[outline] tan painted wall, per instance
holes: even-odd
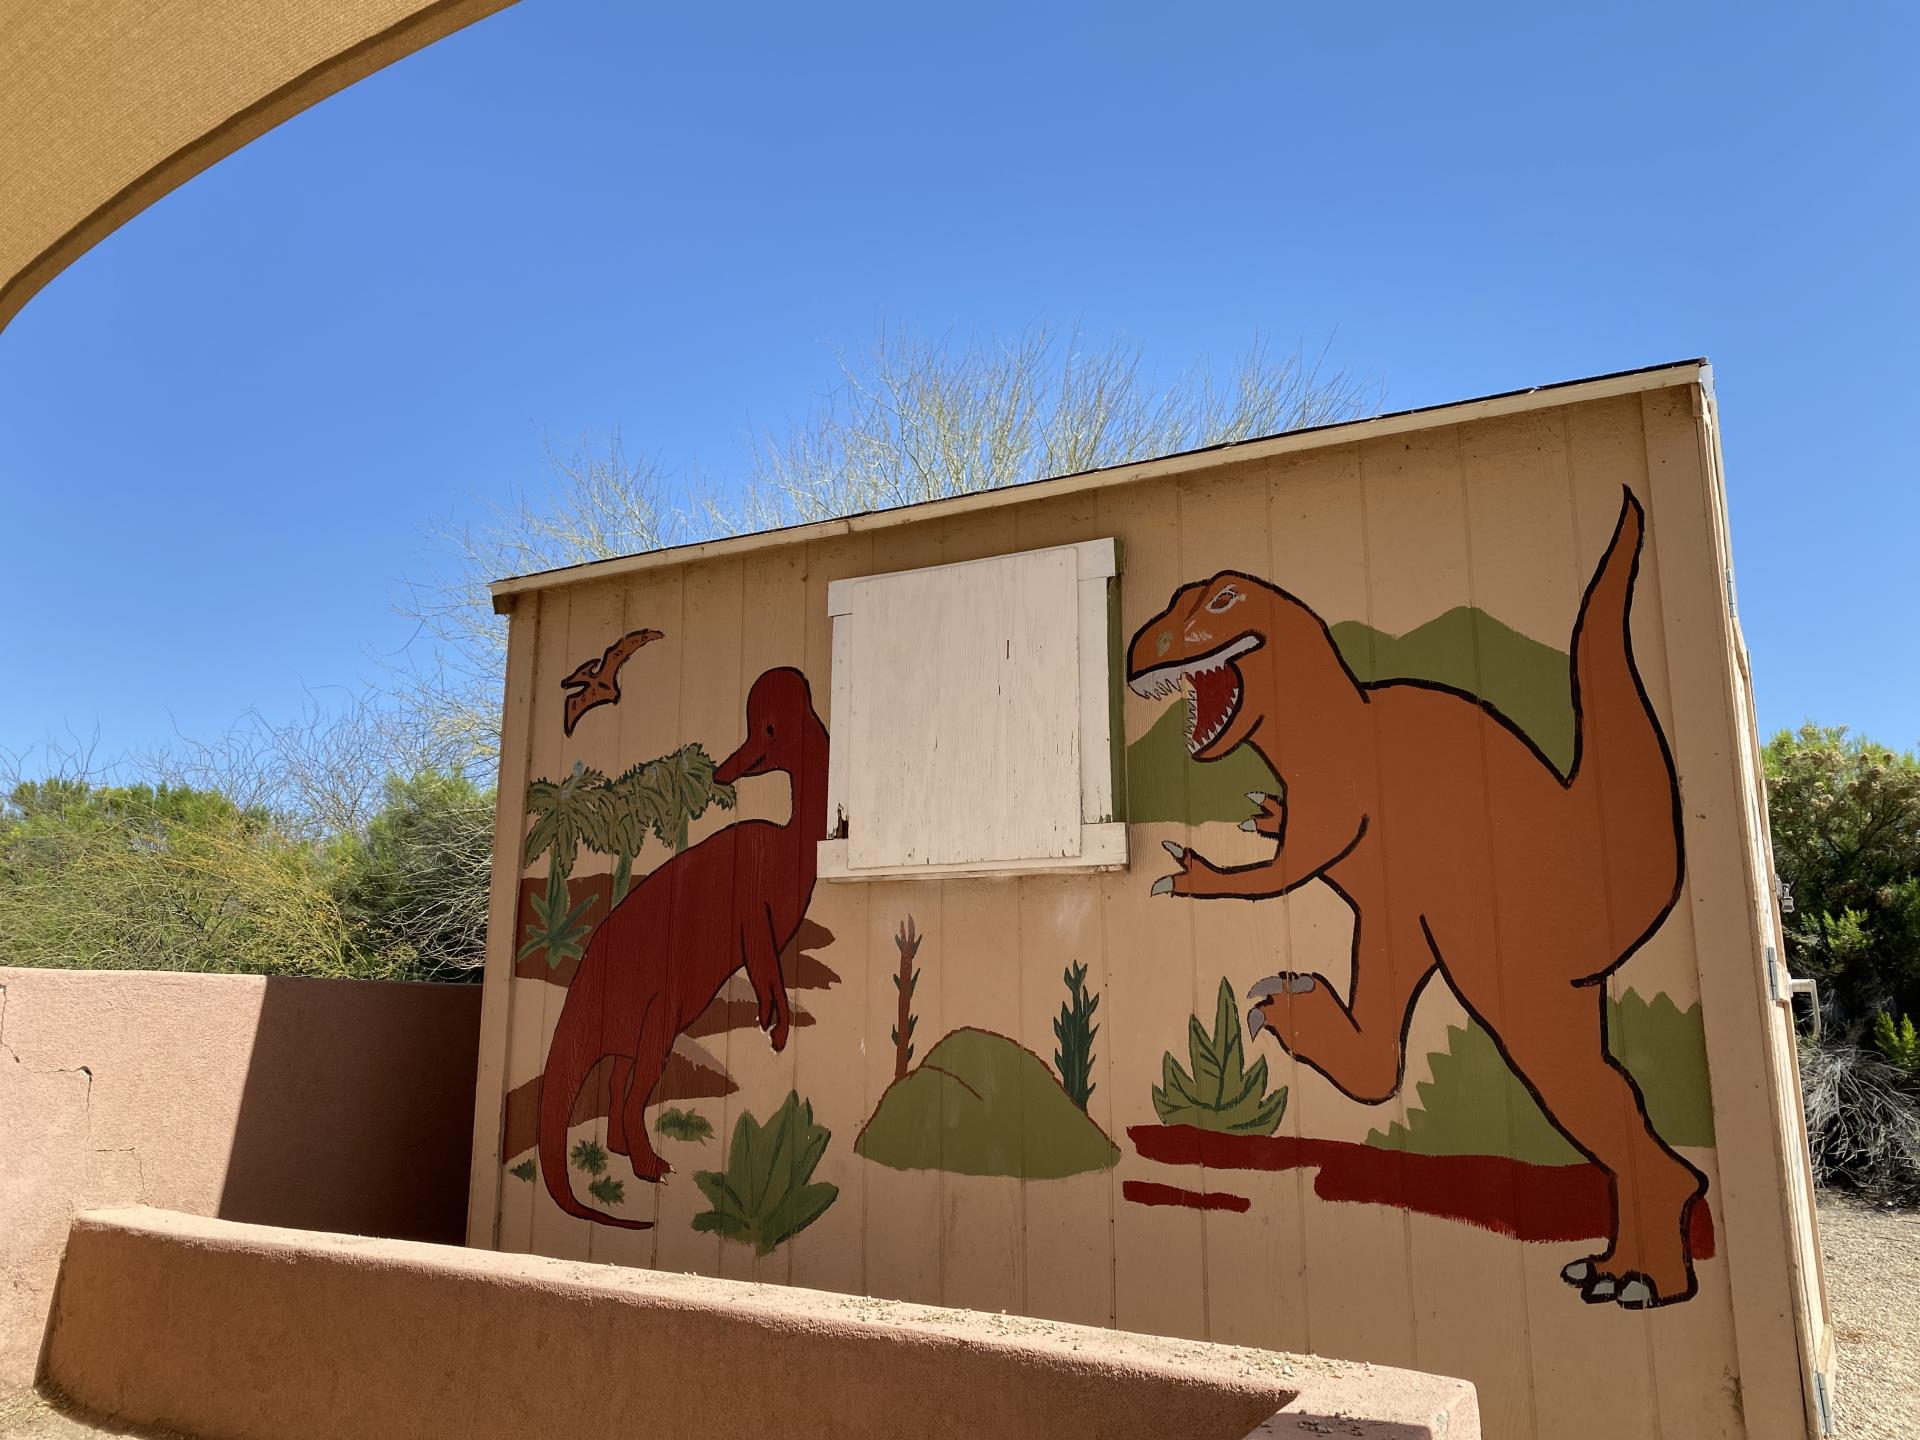
[[[84,972],[0,968],[0,1364],[0,1390],[31,1382],[69,1220],[77,1210],[100,1205],[149,1204],[234,1219],[429,1240],[459,1238],[470,1146],[464,1120],[472,1091],[479,1006],[477,987],[134,972]]]
[[[48,1345],[45,1380],[79,1404],[135,1424],[247,1440],[406,1436],[479,1440],[604,1433],[724,1440],[777,1433],[798,1440],[903,1436],[1060,1440],[1125,1435],[1207,1440],[1337,1433],[1386,1440],[1474,1440],[1480,1433],[1470,1385],[1398,1371],[779,1288],[231,1224],[146,1209],[77,1216]]]
[[[1809,1233],[1790,1211],[1787,1179],[1803,1163],[1784,1011],[1767,993],[1764,822],[1743,774],[1741,643],[1725,603],[1725,535],[1710,404],[1701,387],[1671,380],[1540,398],[1500,414],[1475,406],[1070,482],[692,556],[514,583],[502,788],[470,1239],[499,1249],[784,1283],[1367,1360],[1473,1379],[1492,1436],[1799,1436],[1810,1424],[1807,1359],[1825,1339]],[[1253,864],[1275,849],[1216,802],[1199,817],[1141,812],[1143,794],[1201,795],[1214,772],[1153,755],[1149,734],[1178,703],[1126,694],[1132,869],[1109,875],[818,884],[785,972],[799,1020],[779,1054],[754,1026],[754,994],[741,975],[681,1041],[646,1123],[673,1175],[648,1185],[619,1154],[603,1078],[574,1113],[569,1145],[590,1145],[566,1182],[581,1203],[652,1227],[621,1230],[560,1213],[531,1154],[532,1109],[573,971],[520,953],[549,862],[520,865],[527,784],[587,765],[611,775],[696,740],[717,760],[743,743],[747,691],[770,667],[799,666],[830,732],[831,650],[825,591],[832,580],[1113,536],[1121,542],[1120,632],[1129,638],[1183,585],[1234,569],[1284,587],[1397,678],[1438,646],[1450,685],[1511,704],[1536,739],[1553,728],[1517,671],[1560,676],[1584,593],[1620,517],[1624,489],[1647,514],[1629,626],[1637,671],[1677,769],[1684,882],[1650,939],[1589,996],[1585,1034],[1509,1026],[1543,1073],[1601,1059],[1591,1019],[1606,991],[1617,1054],[1631,1049],[1662,1136],[1707,1186],[1689,1218],[1696,1292],[1649,1311],[1585,1302],[1561,1268],[1605,1251],[1613,1222],[1607,1178],[1556,1135],[1517,1081],[1458,1090],[1469,1012],[1444,978],[1420,989],[1405,1028],[1405,1078],[1387,1099],[1365,1104],[1289,1053],[1271,1026],[1245,1051],[1289,1097],[1275,1137],[1236,1147],[1175,1135],[1151,1102],[1167,1060],[1189,1067],[1190,1016],[1210,1030],[1223,976],[1239,1027],[1249,985],[1279,970],[1317,971],[1342,999],[1355,995],[1352,910],[1322,881],[1280,898],[1203,903],[1150,893],[1175,842],[1221,865]],[[1056,1178],[899,1164],[854,1148],[894,1084],[900,929],[911,916],[919,936],[915,1065],[951,1031],[990,1030],[1051,1068],[1066,965],[1082,963],[1100,1000],[1089,1120],[1117,1147],[1116,1163]],[[718,1177],[743,1116],[764,1124],[793,1092],[830,1136],[808,1183],[836,1187],[815,1221],[763,1252],[716,1233]],[[624,698],[562,728],[563,679],[620,635],[645,627],[661,631],[623,670]],[[1625,1219],[1676,1243],[1676,1203],[1650,1150],[1622,1170]],[[1606,790],[1579,868],[1623,888],[1640,853],[1607,853],[1637,799]],[[694,846],[744,818],[786,819],[789,783],[778,775],[743,780],[736,812],[709,809],[689,831]],[[1489,842],[1475,802],[1457,832],[1436,825],[1417,862],[1466,866]],[[1480,987],[1480,1014],[1558,957],[1551,927]],[[1451,1104],[1435,1154],[1397,1156],[1377,1143],[1396,1124],[1424,1137]],[[704,1142],[661,1135],[662,1094],[713,1125]],[[576,896],[605,901],[608,858],[583,848],[573,869]],[[1466,644],[1433,640],[1463,608],[1496,623]],[[1419,759],[1433,769],[1490,765],[1476,743]],[[1012,1146],[1059,1144],[1059,1124],[1029,1115]],[[1509,892],[1491,921],[1501,936],[1530,899]],[[669,848],[649,840],[635,875],[667,862]],[[1425,959],[1403,942],[1372,973]]]

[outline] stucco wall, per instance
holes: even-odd
[[[94,1206],[146,1204],[230,1219],[425,1240],[458,1240],[463,1225],[479,1004],[478,987],[134,972],[69,972],[0,968],[0,1388],[27,1384],[33,1376],[60,1256],[74,1212]]]
[[[701,1440],[776,1434],[795,1440],[909,1435],[926,1440],[988,1435],[1014,1440],[1130,1435],[1196,1440],[1336,1434],[1394,1440],[1468,1440],[1481,1434],[1473,1388],[1462,1381],[1369,1366],[783,1288],[422,1245],[290,1232],[145,1210],[95,1212],[76,1218],[48,1343],[46,1381],[83,1406],[137,1424],[243,1439],[442,1435],[467,1440],[629,1432]]]

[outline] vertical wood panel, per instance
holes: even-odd
[[[859,1294],[877,1293],[868,1276],[869,1219],[868,1192],[871,1164],[855,1155],[853,1145],[891,1076],[886,1026],[893,1004],[873,997],[874,982],[885,986],[894,951],[887,943],[883,953],[870,949],[875,885],[817,882],[808,915],[833,933],[835,941],[818,957],[841,978],[837,987],[807,993],[806,1004],[818,1021],[795,1062],[810,1094],[818,1093],[816,1118],[831,1130],[831,1140],[818,1177],[839,1187],[839,1195],[825,1215],[792,1243],[792,1283]],[[802,659],[817,710],[829,730],[830,764],[837,764],[843,748],[832,692],[833,629],[828,612],[827,589],[833,580],[868,572],[872,542],[862,535],[804,547],[798,617],[802,631]]]
[[[1109,988],[1103,1007],[1109,1016],[1106,1074],[1122,1160],[1112,1173],[1114,1216],[1114,1315],[1120,1328],[1203,1338],[1206,1332],[1204,1227],[1199,1212],[1175,1207],[1148,1208],[1125,1198],[1123,1187],[1128,1179],[1188,1185],[1198,1176],[1142,1161],[1124,1134],[1128,1125],[1156,1125],[1150,1091],[1161,1082],[1161,1056],[1169,1050],[1184,1061],[1195,986],[1191,921],[1185,901],[1148,894],[1155,878],[1174,869],[1161,844],[1191,839],[1185,824],[1156,822],[1132,828],[1130,870],[1103,877]],[[1099,516],[1103,530],[1123,538],[1122,641],[1161,609],[1183,581],[1179,501],[1174,491],[1157,487],[1102,493]],[[1148,702],[1130,693],[1124,699],[1124,734],[1136,740],[1161,718],[1167,702]]]
[[[505,1176],[501,1153],[504,1097],[512,1082],[509,1065],[514,1005],[513,971],[520,872],[518,861],[520,837],[524,832],[524,803],[532,676],[540,599],[530,595],[516,602],[509,620],[493,847],[496,860],[491,873],[482,1018],[478,1063],[466,1244],[504,1249],[503,1236],[524,1238],[530,1225],[530,1198],[511,1194],[523,1184]],[[516,1212],[510,1224],[508,1209]]]
[[[1114,1206],[1118,1199],[1110,1170],[1025,1182],[1021,1265],[1026,1313],[1076,1323],[1107,1325],[1113,1323]],[[1105,950],[1105,915],[1097,889],[1081,876],[1033,877],[1017,884],[1022,995],[1016,1039],[1051,1067],[1057,1050],[1052,1024],[1066,998],[1065,971],[1075,962],[1086,966],[1085,986],[1090,994],[1104,996],[1109,987],[1109,965]],[[987,536],[1023,550],[1103,538],[1097,497],[1089,493],[1005,511],[1016,524],[1011,536]],[[1087,1109],[1090,1118],[1120,1147],[1125,1148],[1124,1122],[1152,1118],[1138,1098],[1127,1105],[1104,1080],[1108,1052],[1117,1042],[1109,1000],[1102,1000],[1095,1016],[1093,1091]],[[1119,585],[1128,583],[1123,549]],[[1086,764],[1110,764],[1106,757],[1088,757]]]
[[[535,681],[531,717],[529,779],[561,780],[573,764],[573,747],[563,731],[563,693],[559,681],[580,662],[573,655],[592,639],[573,627],[573,590],[543,596],[540,642],[535,658]],[[543,1175],[536,1173],[532,1218],[531,1252],[560,1258],[587,1259],[591,1251],[593,1223],[563,1214],[548,1196]],[[516,984],[534,991],[529,1008],[540,1015],[538,1054],[533,1073],[540,1073],[568,993],[559,986],[523,979]],[[583,1194],[587,1179],[569,1164],[568,1180]],[[536,873],[544,879],[551,865],[551,855],[543,857]],[[594,859],[585,853],[580,858],[591,870]],[[569,1148],[577,1136],[570,1131]]]
[[[622,672],[622,701],[611,711],[598,712],[617,737],[616,774],[673,753],[694,737],[685,731],[682,712],[685,639],[683,620],[684,569],[674,567],[632,576],[621,587],[621,629],[654,629],[663,636],[637,653]],[[659,1136],[656,1123],[663,1106],[656,1102],[645,1109],[651,1144],[676,1170],[658,1185],[629,1176],[630,1166],[614,1162],[628,1189],[628,1209],[655,1222],[651,1232],[627,1232],[594,1249],[595,1258],[671,1269],[692,1267],[682,1257],[712,1257],[716,1241],[691,1230],[691,1215],[706,1207],[693,1181],[691,1169],[716,1163],[715,1144],[694,1147]],[[673,855],[672,847],[651,836],[632,865],[634,885]],[[711,810],[690,829],[690,840],[729,817]],[[719,1122],[704,1101],[675,1101],[680,1107],[697,1109]],[[663,909],[652,923],[671,926],[672,914]],[[595,717],[582,719],[582,732]]]
[[[1745,1418],[1753,1437],[1799,1435],[1809,1412],[1800,1365],[1781,1362],[1799,1350],[1789,1267],[1793,1258],[1782,1210],[1778,1119],[1782,1110],[1764,1048],[1770,1007],[1745,855],[1745,808],[1738,792],[1730,624],[1719,563],[1718,528],[1701,459],[1698,423],[1688,408],[1689,392],[1642,401],[1650,495],[1649,545],[1663,593],[1675,756],[1680,770],[1690,877],[1687,896],[1697,933],[1717,940],[1700,976],[1718,1147],[1720,1196],[1715,1218],[1721,1221]]]

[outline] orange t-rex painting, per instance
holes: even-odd
[[[1321,974],[1281,973],[1254,986],[1249,1031],[1271,1030],[1286,1049],[1354,1099],[1378,1104],[1399,1092],[1412,1007],[1426,981],[1438,972],[1490,1035],[1556,1127],[1609,1177],[1611,1244],[1561,1272],[1586,1300],[1640,1309],[1687,1299],[1697,1290],[1687,1223],[1708,1182],[1652,1129],[1638,1085],[1608,1049],[1604,981],[1654,933],[1679,898],[1684,861],[1673,759],[1634,663],[1628,615],[1643,541],[1644,510],[1629,490],[1610,543],[1581,601],[1570,650],[1577,743],[1565,777],[1509,720],[1470,694],[1425,681],[1359,682],[1336,648],[1326,623],[1292,594],[1236,571],[1184,586],[1130,641],[1128,683],[1147,698],[1186,691],[1189,751],[1197,761],[1215,761],[1247,743],[1282,781],[1283,795],[1249,794],[1258,810],[1245,826],[1277,842],[1273,856],[1249,865],[1221,866],[1169,841],[1179,871],[1155,882],[1152,892],[1200,899],[1273,897],[1322,879],[1354,912],[1351,992],[1344,999]]]

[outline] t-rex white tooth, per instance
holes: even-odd
[[[1187,853],[1187,848],[1179,843],[1169,840],[1163,840],[1162,845],[1175,860],[1183,860]]]
[[[1162,876],[1154,881],[1149,892],[1150,896],[1167,895],[1174,893],[1174,876]]]
[[[1238,828],[1244,831],[1251,832],[1257,832],[1257,824],[1254,819],[1250,818],[1240,822]]]
[[[1263,806],[1270,797],[1266,792],[1254,791],[1244,792],[1247,799],[1257,806]]]
[[[1248,1010],[1247,1015],[1248,1036],[1249,1040],[1255,1038],[1265,1027],[1265,1015],[1263,1009],[1257,1005]]]

